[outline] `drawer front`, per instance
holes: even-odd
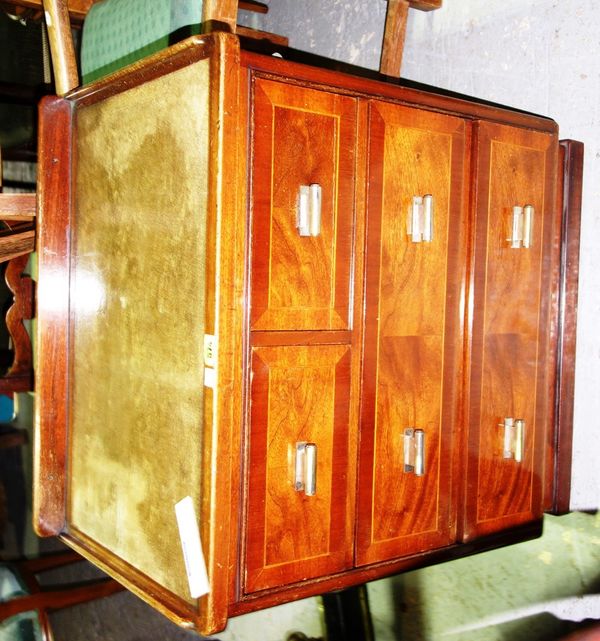
[[[362,565],[449,544],[455,536],[456,515],[451,494],[451,446],[456,430],[456,410],[459,398],[461,349],[460,290],[464,273],[464,225],[465,123],[460,119],[386,103],[372,103],[369,120],[369,142],[365,344],[359,478],[359,498],[357,564]],[[426,237],[417,238],[418,219],[422,212],[418,198],[433,197],[433,213]],[[405,466],[405,450],[413,465],[418,450],[417,440],[424,436],[424,474]],[[413,206],[418,209],[412,226]],[[411,235],[406,225],[411,218]]]
[[[252,242],[251,329],[256,330],[336,330],[349,328],[353,228],[356,119],[356,99],[268,80],[256,79],[254,84],[251,153],[251,194]]]
[[[549,390],[549,301],[554,210],[554,182],[557,142],[552,135],[484,123],[478,127],[476,220],[473,295],[472,363],[471,367],[469,461],[465,539],[488,534],[541,517],[544,446],[546,431],[552,427],[552,399]],[[527,236],[527,240],[519,241],[518,236]]]
[[[354,515],[353,464],[349,456],[356,433],[349,431],[350,348],[342,345],[308,347],[296,346],[254,348],[252,356],[251,421],[248,484],[245,592],[254,592],[340,571],[352,567],[352,544]],[[308,451],[299,444],[316,445],[316,468],[314,493],[306,484],[303,490],[297,484],[297,479],[304,482],[310,474],[305,465]]]

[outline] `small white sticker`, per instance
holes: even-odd
[[[204,337],[204,359],[206,367],[216,367],[217,351],[217,342],[215,336],[206,334]]]
[[[216,381],[216,373],[214,369],[206,367],[204,374],[204,386],[212,389],[215,389]]]
[[[188,496],[177,503],[175,509],[190,591],[191,598],[198,598],[208,593],[210,590],[205,562],[201,544],[194,506],[192,498]]]
[[[52,26],[52,19],[50,13],[47,11],[45,11],[45,19],[47,27],[51,28]]]

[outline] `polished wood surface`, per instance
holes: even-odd
[[[236,38],[223,33],[213,35],[203,54],[212,53],[210,74],[208,200],[206,228],[206,288],[205,331],[216,336],[218,362],[214,389],[205,385],[204,404],[203,449],[201,482],[204,499],[200,515],[200,525],[211,589],[209,594],[199,600],[196,628],[206,633],[226,627],[231,586],[238,575],[234,551],[239,543],[239,520],[242,485],[240,454],[242,450],[243,378],[240,371],[243,358],[243,326],[246,314],[244,299],[246,240],[246,175],[244,134],[246,123],[240,103],[240,85],[239,46]]]
[[[419,87],[402,81],[386,82],[384,77],[374,73],[346,66],[338,62],[331,62],[328,66],[316,67],[315,64],[328,64],[321,58],[314,58],[302,52],[284,51],[285,59],[272,56],[267,56],[247,50],[241,50],[241,64],[263,74],[287,78],[295,84],[323,89],[327,88],[345,94],[377,97],[417,105],[423,108],[474,119],[488,119],[494,122],[514,125],[554,133],[558,130],[557,124],[549,118],[487,103],[479,100],[458,95],[451,95],[446,91],[423,85]]]
[[[455,409],[459,398],[458,380],[460,372],[461,316],[459,304],[465,260],[463,203],[465,192],[465,122],[459,119],[391,104],[372,102],[370,110],[365,341],[360,461],[357,563],[362,565],[449,544],[453,540],[456,517],[451,488],[452,441],[457,437]],[[433,242],[413,243],[406,230],[413,197],[428,194],[434,197]],[[423,477],[404,472],[403,435],[406,427],[425,430],[426,472]]]
[[[252,277],[251,326],[253,330],[309,330],[344,329],[349,327],[350,253],[353,234],[352,221],[354,182],[356,104],[353,99],[321,91],[315,91],[283,83],[257,79],[254,88],[252,143]],[[296,225],[297,210],[300,187],[317,183],[322,189],[321,231],[317,237],[301,237]]]
[[[546,295],[550,284],[554,213],[554,174],[556,165],[557,143],[555,136],[480,122],[477,133],[477,176],[475,244],[473,283],[473,315],[471,357],[467,507],[464,537],[468,539],[541,517],[545,435],[552,425],[553,399],[547,395],[549,370],[545,352],[550,326],[549,302]],[[512,209],[514,205],[533,205],[535,209],[531,248],[512,249],[508,240],[511,231]],[[524,456],[521,462],[503,457],[504,431],[501,425],[505,417],[525,420]]]
[[[558,363],[556,384],[557,388],[557,406],[555,442],[554,474],[550,475],[549,483],[554,488],[552,513],[561,514],[568,512],[570,508],[571,470],[573,426],[575,370],[579,259],[584,144],[571,140],[563,140],[560,144],[564,180],[561,185],[561,198],[560,202],[562,223],[559,292]]]
[[[288,37],[260,30],[250,28],[240,25],[236,25],[236,34],[241,37],[251,38],[255,40],[266,40],[273,44],[285,47],[289,46],[289,39]]]
[[[36,416],[35,420],[33,518],[36,531],[41,536],[59,535],[65,527],[65,484],[69,386],[67,365],[69,334],[69,279],[71,204],[71,128],[72,110],[69,101],[56,98],[45,98],[41,104],[39,142],[38,197],[38,282],[46,284],[37,293],[37,325]]]
[[[354,477],[349,471],[349,440],[355,437],[355,431],[349,428],[350,351],[347,346],[286,346],[254,349],[252,357],[251,428],[250,437],[248,528],[245,586],[247,593],[339,571],[352,566],[352,553],[354,488],[348,482]],[[317,449],[317,479],[315,496],[308,496],[294,488],[295,449],[298,442],[316,443]]]

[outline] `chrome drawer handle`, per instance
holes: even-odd
[[[409,213],[407,221],[407,232],[413,243],[426,242],[431,242],[433,237],[434,202],[431,193],[423,196],[413,196],[412,203],[409,209]]]
[[[519,463],[521,462],[523,458],[525,431],[525,421],[522,419],[514,419],[511,417],[507,417],[498,425],[504,430],[503,437],[503,458],[508,459],[512,459]]]
[[[301,237],[315,237],[320,235],[321,231],[321,212],[322,190],[320,184],[312,184],[310,185],[302,185],[299,190],[297,205],[297,215],[296,226]]]
[[[532,242],[534,208],[532,205],[525,205],[524,207],[518,206],[513,207],[510,223],[510,235],[507,240],[513,249],[526,248],[531,248]]]
[[[407,428],[404,432],[404,473],[413,473],[417,476],[423,476],[425,473],[425,433],[422,429]]]
[[[295,476],[295,481],[294,486],[296,491],[300,492],[303,491],[308,496],[314,496],[316,493],[317,446],[315,443],[299,442],[296,445]]]

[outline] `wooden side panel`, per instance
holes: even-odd
[[[553,135],[483,123],[478,127],[476,219],[473,295],[472,357],[471,361],[469,462],[465,538],[488,534],[541,517],[545,433],[552,428],[553,400],[547,393],[552,359],[546,358],[550,326],[549,301],[552,253],[557,142]],[[531,247],[512,248],[508,239],[511,235],[513,206],[534,206]],[[524,444],[521,462],[505,456],[504,429],[501,425],[506,417],[525,420]]]
[[[385,103],[371,103],[369,145],[365,350],[361,431],[357,560],[359,565],[410,554],[450,543],[454,536],[456,515],[451,500],[451,442],[456,430],[456,411],[459,404],[461,341],[460,293],[464,274],[464,217],[462,213],[464,193],[465,123],[460,119]],[[433,242],[413,243],[407,232],[407,221],[413,197],[431,194],[434,199]],[[425,430],[425,476],[404,472],[403,433],[407,427]]]
[[[582,143],[572,140],[562,140],[561,145],[561,154],[563,178],[560,191],[561,201],[558,203],[562,216],[558,313],[558,354],[556,388],[557,394],[554,453],[554,469],[547,474],[548,482],[553,484],[553,502],[551,509],[554,514],[562,514],[568,512],[570,508],[571,471],[574,399],[578,287],[582,184],[584,147]]]
[[[253,330],[325,330],[349,328],[352,225],[356,124],[356,101],[351,98],[257,78],[255,82],[252,140],[252,283],[251,326]],[[321,230],[318,236],[301,237],[297,228],[297,209],[300,187],[318,183],[322,190]]]
[[[352,567],[352,552],[354,491],[351,483],[354,476],[348,469],[354,464],[348,457],[352,447],[349,433],[350,347],[343,345],[256,347],[252,355],[251,424],[248,482],[249,486],[245,592],[252,592],[329,574]],[[296,445],[299,441],[317,444],[317,470],[316,495],[310,496],[294,488]]]

